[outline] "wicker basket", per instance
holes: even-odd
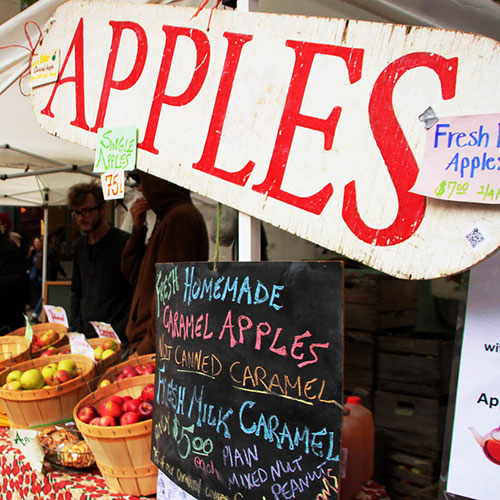
[[[7,375],[12,370],[6,370],[0,373],[0,399],[4,407],[13,428],[33,428],[53,424],[65,422],[73,418],[73,410],[76,404],[90,392],[88,383],[95,375],[94,362],[88,357],[76,354],[70,355],[56,355],[46,358],[37,358],[14,365],[10,368],[23,371],[33,368],[41,368],[47,364],[65,359],[71,359],[75,361],[80,374],[76,377],[64,383],[52,387],[35,390],[26,390],[12,391],[1,388],[6,381]]]
[[[96,370],[97,376],[103,373],[108,369],[115,365],[120,360],[121,356],[121,345],[119,342],[115,342],[118,344],[118,348],[115,353],[104,360],[96,360]],[[86,341],[95,349],[109,339],[101,337],[99,338],[90,338]]]
[[[88,405],[99,407],[100,403],[112,395],[139,397],[144,386],[154,382],[154,375],[143,375],[119,381],[98,390],[82,399],[75,407],[73,415],[77,426],[87,442],[95,457],[98,466],[110,490],[126,495],[148,496],[156,493],[158,468],[151,462],[151,445],[152,419],[128,425],[120,426],[103,427],[85,424],[76,417],[81,407]]]
[[[46,346],[41,347],[36,350],[32,350],[32,357],[38,357],[45,350],[50,346],[56,347],[60,347],[64,345],[68,344],[68,338],[66,334],[68,329],[65,325],[57,323],[40,323],[38,324],[31,325],[33,330],[34,335],[39,335],[45,331],[50,329],[55,331],[58,335],[58,339]],[[25,336],[25,327],[22,327],[15,330],[5,337],[14,336]]]
[[[99,380],[99,384],[105,379],[115,382],[117,377],[125,366],[131,365],[134,366],[139,366],[156,360],[156,354],[152,353],[154,354],[139,355],[135,354],[131,356],[125,361],[114,366],[106,370],[102,375]]]

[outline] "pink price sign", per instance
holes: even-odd
[[[500,114],[478,115],[440,118],[436,125],[427,131],[424,158],[416,182],[410,192],[434,198],[453,201],[494,204],[500,203]]]

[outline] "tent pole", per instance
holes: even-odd
[[[63,166],[67,165],[66,163],[51,159],[44,156],[20,149],[21,148],[14,147],[9,144],[1,144],[0,148],[13,151],[16,152],[29,156],[53,163],[59,165]]]
[[[238,261],[261,261],[261,221],[241,212],[238,212]],[[257,8],[258,0],[237,0],[237,11],[248,12],[252,10],[258,10]]]
[[[5,180],[15,178],[26,177],[35,175],[39,175],[57,173],[61,172],[74,171],[82,174],[91,176],[95,177],[99,177],[99,174],[82,170],[83,169],[94,165],[92,164],[87,164],[83,165],[69,165],[44,169],[40,169],[17,173],[11,174],[0,174],[0,180]]]
[[[48,249],[48,235],[49,213],[49,207],[48,203],[49,199],[48,191],[45,195],[44,206],[43,205],[44,213],[44,228],[43,241],[42,264],[42,287],[41,296],[44,304],[46,299],[45,294],[45,285],[47,278]],[[43,305],[42,310],[43,312]]]

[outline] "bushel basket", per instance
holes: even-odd
[[[73,416],[77,426],[95,456],[96,462],[110,490],[118,493],[127,495],[148,496],[156,493],[158,468],[151,462],[151,445],[152,419],[147,420],[127,425],[106,427],[86,424],[77,418],[79,410],[83,407],[89,405],[99,408],[100,404],[113,395],[124,396],[129,395],[134,399],[140,396],[143,387],[154,382],[154,375],[143,375],[119,381],[99,389],[82,399],[75,408]]]
[[[62,423],[73,419],[74,406],[90,392],[89,385],[90,380],[95,376],[94,363],[89,357],[76,354],[69,355],[58,355],[33,359],[25,362],[19,363],[0,373],[0,399],[8,416],[12,428],[34,428],[52,424]],[[79,373],[75,378],[48,388],[33,390],[8,390],[1,388],[5,383],[8,375],[12,370],[24,371],[34,368],[40,369],[50,363],[57,363],[65,358],[75,361]]]

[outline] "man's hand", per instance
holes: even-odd
[[[146,218],[146,212],[151,208],[148,202],[145,198],[138,198],[130,209],[132,217],[134,228],[139,229],[145,224]]]

